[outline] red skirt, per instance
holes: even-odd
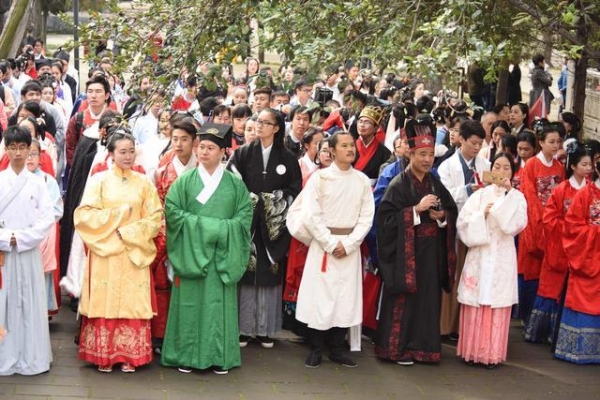
[[[112,366],[118,363],[128,363],[136,367],[150,363],[152,359],[151,332],[150,320],[132,319],[119,319],[89,318],[82,316],[82,323],[78,353],[80,359],[100,366]]]

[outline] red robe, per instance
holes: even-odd
[[[556,240],[548,240],[545,244],[545,252],[540,275],[540,280],[537,295],[547,298],[553,299],[558,301],[561,295],[568,269],[568,260],[564,251],[564,247],[562,242],[564,229],[564,218],[578,190],[572,187],[568,180],[563,182],[555,188],[545,208],[543,218],[543,226],[545,237],[556,238]]]
[[[175,98],[171,106],[171,110],[174,111],[188,111],[190,108],[193,102],[188,102],[184,96],[180,95]]]
[[[591,183],[579,191],[575,196],[570,208],[565,217],[565,226],[563,242],[566,255],[569,260],[569,276],[565,306],[575,311],[595,315],[600,315],[600,302],[597,297],[600,291],[600,190],[595,183]]]
[[[170,301],[171,291],[171,283],[168,278],[167,269],[165,263],[167,259],[166,230],[165,219],[163,214],[160,230],[154,240],[157,250],[156,257],[150,267],[154,280],[154,285],[157,303],[157,314],[151,321],[152,338],[164,338]],[[157,170],[155,184],[161,203],[164,209],[166,196],[170,187],[178,177],[177,173],[172,163],[172,161]]]
[[[551,167],[546,167],[537,156],[528,160],[522,174],[521,189],[527,201],[528,209],[528,225],[521,234],[519,239],[518,262],[518,273],[523,275],[526,281],[539,279],[546,243],[544,231],[541,227],[545,208],[554,187],[564,180],[564,172],[562,164],[554,159]]]

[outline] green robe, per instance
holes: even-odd
[[[237,284],[245,272],[250,257],[252,208],[249,194],[243,181],[226,170],[217,189],[204,205],[195,199],[204,187],[197,168],[185,173],[174,182],[166,196],[165,207],[168,258],[173,267],[175,275],[162,353],[162,364],[166,366],[181,366],[204,369],[216,366],[228,369],[241,365],[238,319]]]

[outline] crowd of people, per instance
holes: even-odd
[[[161,364],[185,372],[210,369],[219,375],[241,365],[241,349],[253,341],[269,350],[281,328],[291,331],[308,344],[305,367],[318,368],[326,352],[332,362],[351,368],[358,366],[350,353],[361,349],[361,339],[373,340],[376,357],[402,365],[440,362],[442,338],[457,341],[457,354],[468,364],[493,368],[506,361],[509,331],[512,319],[520,319],[525,341],[549,344],[557,358],[580,364],[600,362],[600,311],[596,299],[599,288],[600,142],[581,139],[581,124],[575,115],[564,111],[559,122],[530,118],[527,104],[497,104],[490,110],[468,104],[451,91],[428,92],[425,81],[388,75],[379,78],[352,61],[328,67],[316,81],[299,68],[282,66],[278,74],[249,57],[244,73],[236,77],[231,66],[221,67],[229,86],[201,84],[203,71],[219,67],[205,62],[165,87],[152,75],[134,77],[127,93],[107,57],[96,64],[80,91],[77,74],[72,75],[68,54],[60,49],[51,59],[44,54],[43,43],[36,43],[15,60],[1,60],[0,121],[3,141],[0,156],[0,375],[33,375],[49,371],[52,359],[48,324],[67,295],[78,319],[78,357],[108,374],[117,366],[128,374],[160,355]]]

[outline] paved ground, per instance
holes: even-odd
[[[600,398],[600,366],[578,366],[553,359],[546,346],[526,344],[522,340],[518,326],[511,328],[508,363],[494,370],[467,366],[455,357],[455,347],[444,343],[442,363],[436,366],[419,364],[412,367],[404,367],[379,361],[374,357],[372,346],[363,340],[363,351],[354,355],[359,364],[358,368],[348,369],[326,361],[317,369],[307,369],[303,364],[307,351],[306,346],[285,340],[277,341],[273,349],[264,349],[252,342],[242,350],[243,366],[224,376],[218,376],[209,371],[184,374],[160,366],[158,358],[149,366],[141,368],[134,374],[124,374],[117,369],[110,374],[103,374],[78,359],[73,339],[75,327],[74,314],[66,308],[50,323],[52,342],[55,360],[49,373],[31,377],[18,376],[0,377],[0,399],[44,399],[105,398],[174,400],[179,399],[428,399],[583,399]]]

